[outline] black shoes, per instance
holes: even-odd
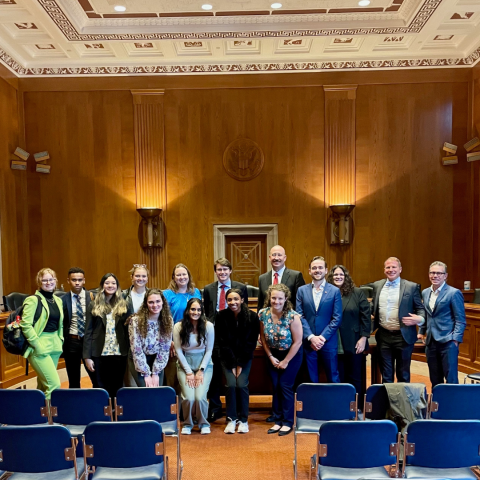
[[[279,432],[280,430],[280,428],[272,428],[274,427],[270,428],[267,432],[269,434],[274,434]]]
[[[273,415],[269,415],[271,416],[267,417],[266,421],[267,423],[271,423],[275,422],[275,417]]]
[[[210,422],[214,422],[218,419],[222,418],[224,416],[222,413],[222,412],[217,411],[213,411],[208,413],[208,421]]]
[[[280,436],[285,436],[291,433],[293,429],[294,428],[290,428],[290,429],[286,431],[282,431],[280,430],[278,434]]]

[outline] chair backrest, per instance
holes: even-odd
[[[356,397],[356,392],[354,387],[350,384],[321,384],[305,383],[298,386],[296,398],[297,398],[296,417],[303,418],[328,421],[333,420],[348,420],[355,419],[357,414]],[[298,402],[302,402],[300,407]]]
[[[53,422],[69,425],[86,425],[95,421],[111,421],[111,405],[108,392],[102,389],[95,389],[57,389],[52,392],[50,403],[51,407],[51,414]]]
[[[128,421],[153,420],[160,423],[173,421],[177,419],[177,399],[175,390],[171,387],[154,387],[152,388],[122,388],[117,392],[116,403],[117,421]]]
[[[4,296],[3,297],[3,302],[5,311],[14,311],[23,304],[24,300],[30,295],[17,292],[13,292],[9,294]]]
[[[258,298],[259,292],[259,288],[254,286],[248,285],[247,284],[247,289],[248,297]]]
[[[388,465],[397,463],[397,449],[390,446],[398,443],[398,431],[396,425],[389,420],[381,420],[377,422],[357,422],[337,421],[327,422],[321,425],[319,440],[321,445],[326,445],[327,453],[325,457],[319,456],[320,465],[348,468],[368,468]]]
[[[0,465],[2,469],[11,472],[35,473],[48,472],[74,468],[73,459],[75,455],[72,446],[72,439],[68,429],[59,425],[46,425],[44,426],[8,426],[0,428],[0,450],[3,456],[3,460]],[[70,453],[72,460],[66,460],[66,454],[65,449],[71,449]]]
[[[68,293],[63,290],[58,289],[60,290],[54,290],[54,295],[60,298],[61,298]]]
[[[475,291],[473,301],[473,303],[478,304],[480,304],[480,288],[476,288]]]
[[[439,384],[434,387],[432,391],[432,397],[431,410],[430,414],[432,419],[455,420],[480,420],[480,384],[464,384],[460,385],[452,384]]]
[[[359,287],[362,292],[363,290],[363,292],[367,298],[367,299],[373,297],[373,287],[372,287],[368,285],[363,285]]]
[[[389,401],[387,391],[383,384],[372,384],[367,390],[365,394],[364,411],[364,419],[379,420],[386,419],[387,411],[389,407]]]
[[[29,425],[44,424],[48,423],[48,409],[46,405],[45,395],[42,391],[30,389],[0,389],[0,424],[21,426]]]
[[[406,464],[432,468],[453,468],[468,467],[480,464],[479,446],[480,442],[480,421],[472,420],[419,420],[408,424],[405,450],[407,458]],[[413,452],[410,444],[414,444],[414,455],[408,455]]]
[[[130,468],[162,463],[163,455],[156,455],[156,444],[162,443],[164,438],[161,425],[157,422],[148,420],[147,421],[119,422],[93,422],[86,427],[84,434],[87,464],[91,466],[117,468]],[[90,446],[93,447],[93,457],[89,456]]]

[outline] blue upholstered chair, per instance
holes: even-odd
[[[440,479],[473,480],[477,478],[469,468],[480,464],[480,454],[479,450],[480,438],[480,421],[472,420],[418,420],[408,425],[404,442],[404,473],[406,479]]]
[[[175,437],[177,444],[177,479],[180,480],[183,469],[183,464],[181,457],[179,407],[178,398],[174,389],[170,387],[155,387],[151,388],[123,388],[118,391],[115,401],[116,421],[128,421],[151,420],[159,422],[162,426],[163,433],[167,436]],[[168,458],[165,463],[168,465]]]
[[[168,468],[164,467],[165,447],[165,436],[162,431],[162,426],[157,422],[149,420],[145,421],[121,422],[93,422],[86,427],[83,440],[84,450],[85,472],[90,475],[89,480],[118,480],[122,479],[149,480],[166,480]]]
[[[364,398],[364,403],[363,420],[381,420],[386,419],[386,415],[389,407],[389,401],[387,391],[383,384],[374,384],[367,388]]]
[[[313,474],[316,478],[324,480],[346,480],[363,478],[368,479],[387,479],[396,474],[399,470],[400,435],[395,424],[387,419],[373,422],[359,422],[337,421],[327,422],[321,425],[317,445],[317,452],[311,459],[310,480]]]
[[[49,420],[48,409],[44,393],[40,390],[26,389],[0,389],[0,424],[5,425],[14,425],[21,426],[41,424],[47,424]]]
[[[70,433],[65,427],[59,425],[55,426],[47,425],[37,425],[33,426],[8,426],[0,428],[0,452],[2,469],[12,473],[11,480],[21,480],[32,479],[39,480],[74,480],[78,478],[78,473],[75,452],[75,444],[76,440],[71,438]]]
[[[293,427],[294,433],[294,476],[297,480],[298,471],[297,450],[297,435],[302,434],[318,434],[320,428],[323,423],[334,420],[357,420],[357,405],[358,397],[354,387],[350,384],[321,384],[305,383],[298,386],[295,396],[294,423]]]
[[[464,385],[448,384],[439,384],[433,388],[429,406],[430,418],[440,420],[480,420],[480,384],[468,384]]]

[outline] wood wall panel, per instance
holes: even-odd
[[[443,260],[449,267],[449,282],[459,288],[463,282],[470,253],[465,232],[468,224],[467,210],[470,199],[468,187],[469,167],[465,160],[454,166],[444,167],[441,163],[441,147],[446,140],[460,146],[466,142],[468,111],[468,83],[452,84],[360,86],[357,91],[357,169],[356,173],[357,191],[357,205],[355,211],[356,232],[353,270],[357,284],[383,278],[383,262],[389,256],[396,256],[403,260],[403,277],[419,283],[424,287],[428,285],[428,267],[433,260]]]
[[[472,225],[473,229],[472,236],[472,283],[472,288],[480,288],[480,162],[472,162],[471,167],[472,201]],[[480,136],[480,63],[472,70],[472,87],[471,91],[472,99],[472,121],[470,127],[470,137]]]

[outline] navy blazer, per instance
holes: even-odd
[[[294,311],[296,306],[296,296],[299,287],[305,285],[305,281],[301,272],[285,268],[282,276],[281,283],[285,285],[289,288],[291,295],[290,301],[291,301]],[[271,284],[272,286],[272,270],[271,270],[259,276],[259,289],[257,305],[257,311],[259,312],[264,306],[266,292]]]
[[[310,342],[307,340],[310,335],[322,335],[327,341],[323,348],[335,350],[338,348],[338,342],[337,331],[342,321],[342,301],[340,289],[327,282],[324,289],[318,309],[316,311],[313,293],[313,284],[308,284],[300,287],[297,292],[296,311],[301,317],[304,343],[306,348],[311,349]]]
[[[63,346],[64,352],[67,345],[70,341],[69,333],[71,324],[72,314],[72,299],[71,290],[65,294],[62,298],[64,317],[63,324],[64,342]],[[90,292],[85,289],[84,288],[85,294],[86,309],[87,310],[90,304],[91,300]],[[86,312],[85,310],[84,316],[86,322]]]
[[[420,333],[424,335],[427,334],[426,344],[428,345],[432,338],[441,343],[445,343],[452,340],[458,341],[460,344],[463,340],[463,336],[466,325],[466,318],[464,302],[464,298],[460,290],[445,284],[439,294],[434,307],[433,311],[430,309],[429,302],[431,291],[430,287],[423,290],[422,294],[426,312],[426,323],[420,327]]]
[[[399,305],[399,309],[398,314],[401,332],[404,339],[409,345],[414,344],[417,340],[417,325],[407,326],[402,322],[402,318],[407,316],[411,313],[421,316],[425,319],[425,311],[420,292],[420,286],[415,283],[400,278]],[[374,330],[378,329],[380,323],[379,318],[379,299],[381,291],[386,283],[387,279],[383,279],[373,283],[373,304],[374,326]]]
[[[203,294],[203,300],[205,315],[213,324],[217,312],[216,308],[217,306],[218,286],[219,282],[217,281],[204,287]],[[231,281],[231,288],[235,288],[242,291],[242,295],[244,302],[248,308],[248,293],[246,285],[242,283],[234,281]]]

